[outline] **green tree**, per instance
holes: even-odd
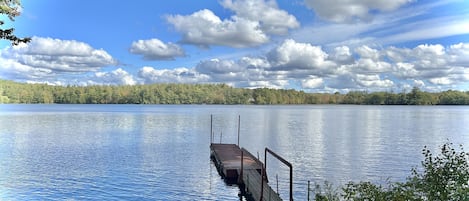
[[[346,94],[344,98],[342,103],[345,104],[363,104],[365,103],[366,95],[367,97],[367,92],[359,91],[352,91]]]
[[[449,91],[442,92],[439,97],[439,104],[448,105],[462,105],[469,104],[469,94],[467,93],[462,92],[458,91],[448,90]]]
[[[20,15],[20,11],[21,5],[20,0],[0,0],[0,13],[7,16],[12,21],[14,21],[15,17],[19,16]],[[0,28],[0,39],[5,39],[11,41],[13,45],[17,45],[20,43],[26,43],[28,42],[32,39],[28,37],[24,38],[21,38],[17,37],[14,33],[15,28],[10,28],[4,29],[4,27]],[[2,26],[6,23],[4,21],[0,20],[0,26]]]
[[[385,104],[386,94],[382,92],[375,92],[366,96],[364,104],[376,105],[381,105]]]

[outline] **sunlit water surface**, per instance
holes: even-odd
[[[439,146],[448,141],[463,145],[468,151],[469,139],[469,107],[431,106],[424,107],[412,106],[347,106],[325,105],[297,106],[217,106],[195,105],[0,105],[0,200],[225,200],[239,200],[237,186],[225,186],[210,161],[210,115],[213,114],[213,130],[216,142],[237,143],[237,133],[238,115],[241,115],[240,144],[264,161],[264,148],[268,147],[292,163],[295,200],[306,200],[308,180],[314,183],[322,183],[326,180],[338,185],[351,181],[372,181],[378,183],[389,181],[404,181],[413,167],[417,167],[422,159],[421,151],[424,145],[437,152]],[[272,188],[278,189],[283,198],[288,199],[288,168],[269,155],[267,169]]]

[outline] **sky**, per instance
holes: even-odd
[[[30,43],[13,46],[7,41],[0,41],[0,79],[29,83],[44,83],[52,85],[131,85],[161,83],[225,83],[234,87],[288,89],[327,93],[357,91],[380,91],[395,92],[408,91],[415,87],[432,92],[451,90],[469,91],[469,1],[465,0],[236,0],[210,0],[198,1],[176,0],[167,1],[137,0],[133,1],[89,0],[22,0],[21,16],[12,21],[2,16],[6,24],[1,28],[14,27],[16,36],[33,38]]]

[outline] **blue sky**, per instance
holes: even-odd
[[[12,47],[8,41],[0,41],[0,79],[31,83],[45,83],[53,85],[127,85],[161,83],[225,83],[235,87],[250,88],[264,87],[303,90],[309,92],[345,92],[357,90],[378,91],[396,91],[409,90],[415,86],[427,91],[460,90],[469,90],[469,1],[459,0],[374,0],[239,0],[193,1],[180,0],[164,1],[131,1],[49,0],[41,1],[23,0],[22,14],[13,23],[3,17],[7,23],[4,27],[16,27],[16,35],[33,37],[33,42]]]

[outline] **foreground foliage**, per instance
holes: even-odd
[[[320,185],[316,185],[315,194],[315,200],[327,201],[344,200],[363,201],[367,200],[371,201],[376,200],[395,200],[399,201],[410,200],[433,200],[437,201],[452,200],[469,200],[469,154],[464,152],[461,145],[458,152],[451,143],[445,143],[441,148],[441,153],[435,157],[426,146],[423,150],[424,159],[421,164],[421,169],[413,168],[411,174],[405,182],[388,183],[387,186],[377,185],[370,182],[361,182],[357,183],[351,182],[344,186],[341,193],[336,189],[332,188],[330,184],[326,183],[322,189]]]
[[[81,104],[356,104],[379,105],[469,105],[469,92],[453,91],[447,91],[439,93],[429,93],[416,88],[407,93],[376,92],[372,93],[353,91],[346,94],[310,93],[294,90],[258,88],[254,89],[233,88],[225,84],[160,84],[125,86],[102,85],[96,86],[54,86],[42,84],[29,84],[0,80],[0,103],[46,103]]]
[[[20,0],[0,0],[0,15],[8,17],[11,21],[15,21],[15,17],[20,16],[21,4]],[[15,28],[5,28],[2,26],[6,23],[5,22],[2,17],[2,19],[0,19],[0,39],[5,39],[11,41],[12,45],[17,45],[20,43],[26,43],[31,41],[31,38],[21,38],[17,37],[14,33]]]

